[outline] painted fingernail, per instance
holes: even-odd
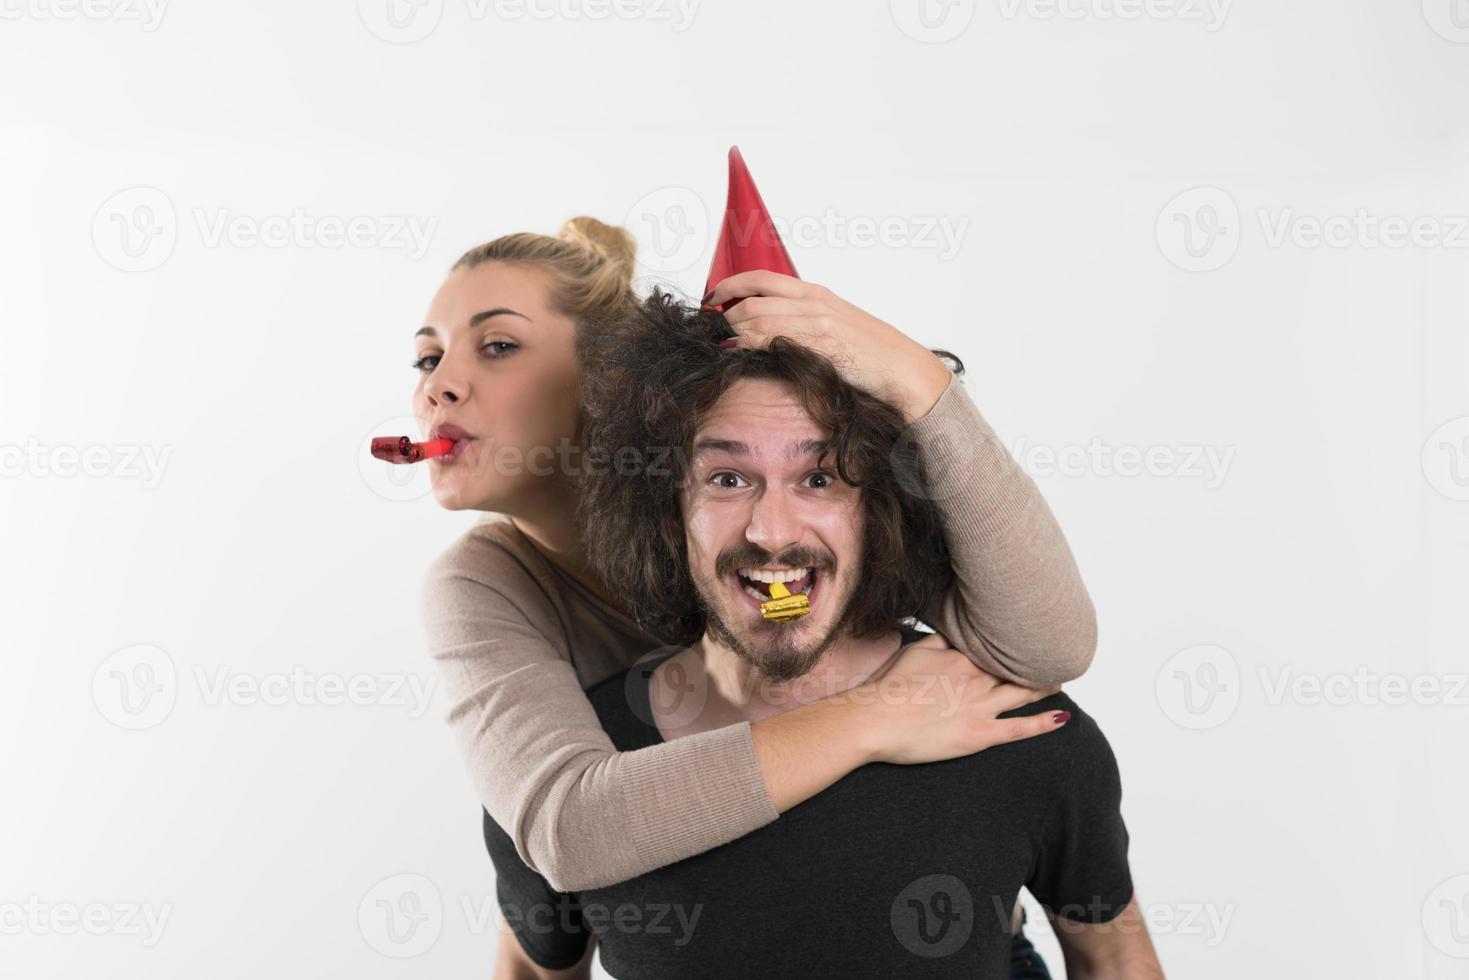
[[[709,300],[714,294],[715,290],[711,288],[702,298],[701,303],[704,305],[708,305]]]
[[[1071,717],[1071,713],[1068,711],[1060,711],[1055,713],[1052,717],[1053,724],[1058,726],[1067,722]]]
[[[730,339],[723,340],[718,343],[721,348],[732,348],[737,346],[738,342],[738,338],[728,338]]]

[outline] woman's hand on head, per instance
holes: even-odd
[[[1067,720],[1057,712],[1001,719],[999,715],[1058,693],[1059,687],[1037,691],[1000,680],[978,668],[967,656],[952,647],[943,637],[935,634],[901,648],[888,663],[859,687],[863,702],[872,713],[869,752],[873,761],[906,764],[940,761],[964,756],[1001,744],[1026,739],[1057,730]]]
[[[736,345],[765,347],[774,337],[783,336],[818,351],[834,363],[845,380],[897,406],[910,423],[928,414],[950,383],[950,370],[936,355],[900,330],[837,296],[827,287],[762,269],[735,274],[720,282],[704,302],[715,307],[736,300],[742,300],[725,315],[737,335]]]

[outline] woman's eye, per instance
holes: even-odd
[[[712,475],[710,481],[712,484],[721,489],[738,489],[746,485],[742,478],[737,474],[726,471],[722,471]]]
[[[516,343],[505,341],[491,341],[482,346],[481,351],[487,358],[498,359],[508,356],[520,346]],[[439,354],[426,354],[412,362],[412,367],[423,373],[431,373],[437,366],[443,356]]]
[[[803,482],[812,489],[825,489],[831,486],[834,482],[832,476],[824,472],[817,472],[809,475]]]

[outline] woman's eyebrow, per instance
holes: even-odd
[[[520,317],[529,321],[529,317],[512,309],[502,307],[480,312],[472,316],[468,326],[473,327],[492,317],[503,315],[510,315]],[[424,326],[415,332],[415,337],[426,335],[436,337],[438,332],[431,326]]]
[[[530,318],[512,309],[503,308],[496,308],[478,313],[471,317],[469,324],[471,327],[476,326],[485,320],[500,315],[512,315],[528,320]]]

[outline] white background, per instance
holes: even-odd
[[[0,686],[0,975],[23,977],[486,977],[496,941],[476,802],[434,694],[414,605],[423,565],[473,518],[439,511],[422,484],[364,463],[367,436],[407,429],[412,334],[446,268],[466,247],[511,230],[551,231],[578,212],[631,224],[649,276],[699,293],[725,186],[725,149],[740,144],[803,274],[968,361],[970,393],[1041,486],[1063,525],[1100,613],[1096,665],[1071,691],[1103,723],[1122,764],[1134,876],[1170,976],[1469,977],[1469,795],[1463,778],[1469,707],[1464,619],[1469,539],[1469,101],[1469,4],[1462,0],[1149,1],[910,0],[793,4],[761,0],[589,0],[393,0],[254,3],[0,0],[0,610],[6,625]],[[333,683],[359,685],[354,703],[330,704]]]

